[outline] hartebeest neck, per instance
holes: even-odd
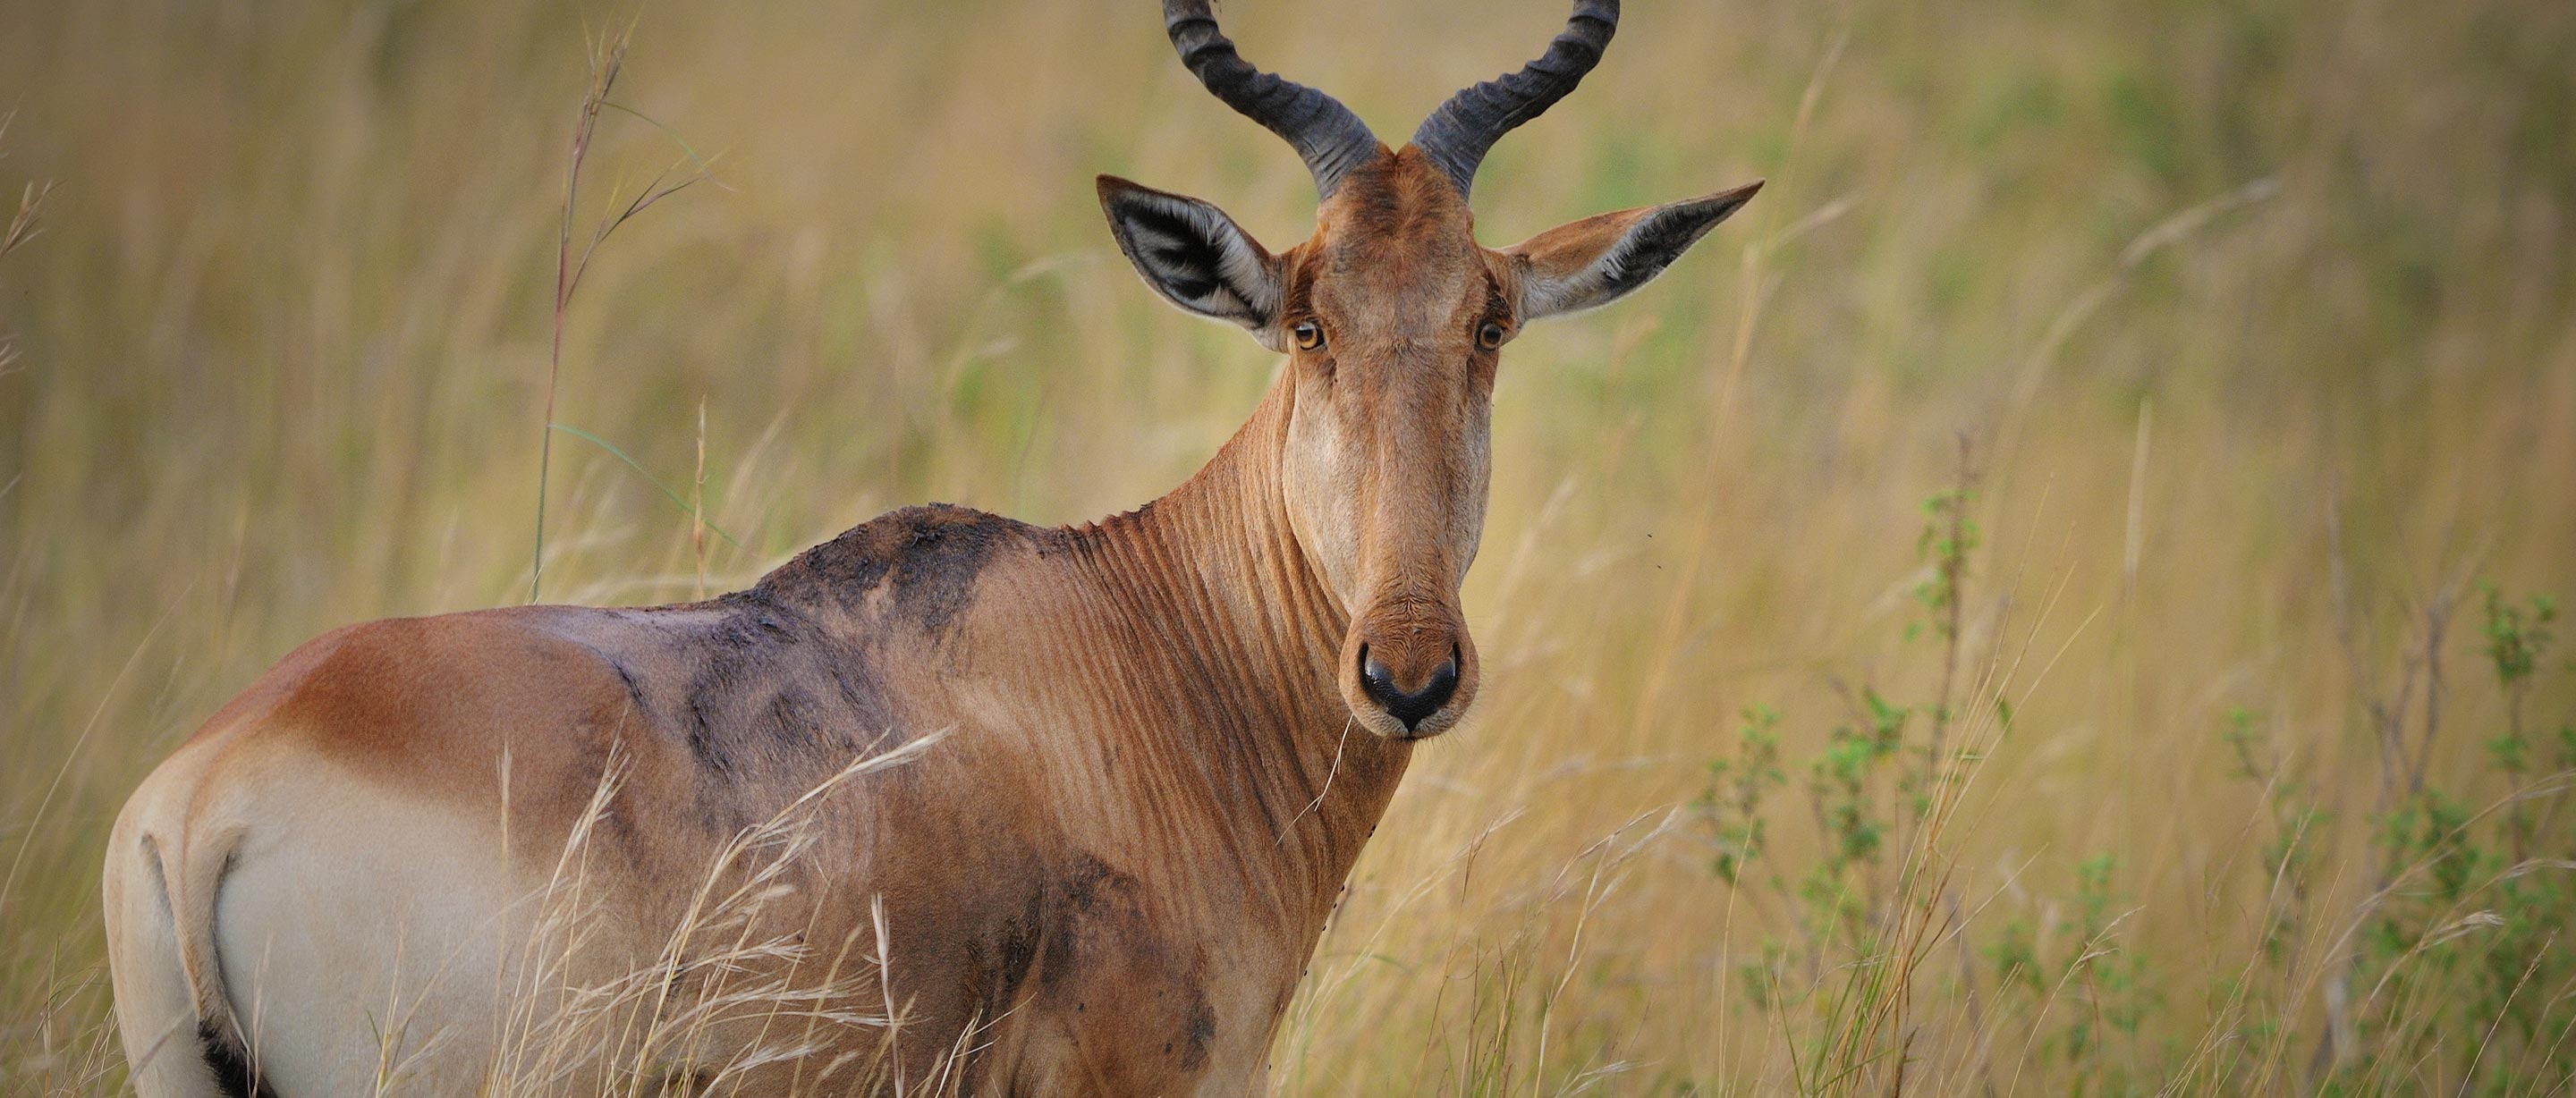
[[[1187,689],[1181,767],[1209,782],[1242,882],[1319,925],[1391,796],[1410,751],[1356,726],[1336,686],[1336,664],[1349,615],[1323,581],[1291,527],[1283,496],[1280,464],[1295,388],[1283,377],[1248,421],[1208,464],[1179,488],[1142,508],[1074,531],[1080,558],[1155,650],[1140,665],[1160,665]]]

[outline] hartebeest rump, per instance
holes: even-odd
[[[1205,88],[1297,147],[1322,196],[1314,236],[1274,254],[1210,204],[1103,176],[1098,190],[1119,246],[1152,288],[1187,311],[1240,324],[1287,361],[1249,422],[1187,483],[1131,514],[1050,530],[953,506],[914,507],[879,517],[793,559],[744,592],[650,610],[536,606],[357,624],[306,643],[217,713],[141,786],[115,825],[104,887],[120,1030],[142,1095],[340,1098],[380,1087],[453,1095],[502,1086],[509,1042],[546,1012],[590,1009],[582,983],[648,974],[620,1026],[649,1027],[713,968],[801,987],[861,969],[865,990],[703,1020],[650,1064],[577,1064],[538,1089],[837,1091],[891,1078],[979,1094],[1242,1095],[1263,1090],[1268,1044],[1363,843],[1371,836],[1417,741],[1452,728],[1478,691],[1479,664],[1457,597],[1480,537],[1488,489],[1488,417],[1498,352],[1529,320],[1606,303],[1657,275],[1758,187],[1581,220],[1501,251],[1475,242],[1467,192],[1489,145],[1572,90],[1612,37],[1616,0],[1577,0],[1568,28],[1524,71],[1462,91],[1392,151],[1332,97],[1252,69],[1221,33],[1204,0],[1166,0],[1166,31]],[[671,946],[736,838],[802,804],[804,845],[770,878],[762,925],[728,935],[789,944],[702,965],[723,942]],[[528,1001],[534,897],[562,886],[576,846],[583,907],[560,993]],[[900,763],[833,783],[854,759],[927,741]]]

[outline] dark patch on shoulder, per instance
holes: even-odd
[[[859,753],[901,727],[893,705],[873,669],[867,646],[828,630],[803,608],[757,588],[691,606],[633,612],[622,621],[631,631],[597,637],[591,646],[617,674],[649,726],[687,753],[705,779],[697,808],[708,829],[719,834],[737,830],[784,806],[785,800],[833,776]]]
[[[746,738],[731,733],[779,731],[772,720],[779,695],[795,688],[796,668],[790,665],[788,653],[805,639],[782,618],[782,611],[757,597],[729,596],[716,604],[726,610],[702,628],[696,638],[699,658],[685,693],[684,716],[687,741],[701,764],[720,773],[731,773],[745,763],[740,750]]]
[[[1009,519],[953,505],[936,504],[902,509],[878,517],[806,552],[763,579],[755,590],[781,599],[822,598],[844,609],[856,610],[869,592],[886,588],[895,613],[933,638],[942,640],[962,609],[970,603],[975,582],[997,553],[1013,546],[1048,549],[1062,532],[1044,530]]]
[[[1217,1020],[1215,1012],[1207,1000],[1204,988],[1194,982],[1189,990],[1189,1001],[1185,1014],[1181,1036],[1182,1044],[1181,1052],[1182,1066],[1188,1070],[1197,1070],[1206,1066],[1210,1053],[1209,1048],[1217,1032]]]
[[[620,680],[637,714],[648,714],[651,710],[648,698],[632,667],[624,660],[602,653],[603,657]]]
[[[239,1045],[210,1021],[199,1021],[197,1031],[201,1052],[225,1098],[276,1098],[274,1091],[268,1087],[265,1079],[259,1076]]]
[[[1078,855],[1048,889],[1041,982],[1051,988],[1076,975],[1091,959],[1094,952],[1105,949],[1138,949],[1152,944],[1138,939],[1148,932],[1140,901],[1140,888],[1136,879],[1087,853]]]
[[[815,699],[808,695],[800,684],[792,681],[781,685],[770,700],[765,718],[770,732],[783,738],[823,738],[830,735]]]
[[[1022,910],[1003,918],[990,934],[968,942],[967,978],[969,998],[986,1024],[1005,1015],[1014,1006],[1038,955],[1044,916],[1043,897],[1033,890]]]
[[[694,756],[701,765],[721,773],[730,773],[734,768],[733,759],[722,747],[709,712],[708,696],[694,689],[689,696],[686,708],[686,738]]]

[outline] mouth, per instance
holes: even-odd
[[[1438,727],[1423,727],[1405,730],[1399,734],[1389,737],[1397,742],[1416,743],[1439,737],[1455,726],[1456,720],[1452,719],[1442,722]]]
[[[1362,728],[1382,739],[1402,743],[1415,743],[1439,737],[1457,725],[1457,715],[1453,713],[1439,714],[1418,724],[1410,726],[1384,712],[1364,707],[1352,707],[1352,718]]]

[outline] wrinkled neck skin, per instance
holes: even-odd
[[[1186,859],[1212,875],[1203,885],[1220,894],[1267,897],[1294,936],[1311,942],[1403,773],[1410,747],[1373,734],[1353,720],[1335,679],[1351,608],[1300,544],[1283,498],[1282,460],[1295,398],[1295,381],[1285,370],[1252,417],[1207,465],[1182,486],[1144,508],[1072,531],[1075,551],[1064,561],[1077,583],[1135,631],[1132,651],[1154,655],[1130,664],[1182,692],[1161,701],[1181,727],[1109,730],[1135,736],[1131,749],[1163,764],[1171,785],[1150,791],[1185,803],[1208,797],[1204,808],[1227,826],[1187,839],[1208,842],[1207,857]],[[1113,792],[1097,823],[1134,819],[1127,783],[1110,778],[1085,787]]]
[[[870,882],[939,882],[888,904],[896,926],[909,917],[955,951],[897,978],[897,999],[917,995],[931,1018],[996,1026],[970,1077],[1009,1094],[1260,1093],[1269,1042],[1351,871],[1402,777],[1411,749],[1360,727],[1335,684],[1336,662],[1350,618],[1293,533],[1282,497],[1280,457],[1296,391],[1284,375],[1246,426],[1189,482],[1137,511],[1063,531],[1015,527],[1023,549],[984,567],[954,630],[915,649],[901,681],[925,684],[906,701],[923,731],[947,725],[955,737],[886,777],[874,813]],[[1115,1048],[1143,1054],[1104,1061]]]

